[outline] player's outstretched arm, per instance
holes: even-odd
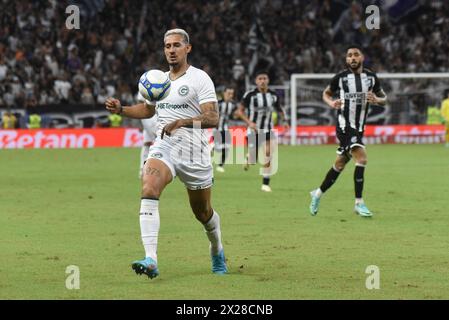
[[[155,106],[146,104],[145,102],[129,106],[122,106],[119,100],[114,98],[108,98],[105,103],[106,108],[109,112],[122,115],[131,118],[140,119],[151,118],[155,113]]]

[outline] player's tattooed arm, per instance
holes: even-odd
[[[108,98],[105,103],[106,108],[110,113],[119,114],[131,118],[139,119],[150,118],[155,114],[155,106],[146,104],[147,103],[141,103],[130,106],[122,106],[120,100],[113,98]]]
[[[217,104],[214,102],[209,102],[200,105],[201,110],[201,114],[197,117],[189,119],[184,119],[180,120],[181,124],[179,126],[184,127],[192,128],[196,123],[200,123],[202,128],[214,128],[218,126],[219,116]]]
[[[330,87],[331,86],[327,86],[325,90],[323,92],[322,98],[324,102],[332,108],[336,109],[340,109],[342,105],[342,100],[340,99],[333,100],[333,93]]]
[[[367,102],[378,105],[382,106],[386,104],[387,98],[387,97],[383,89],[380,89],[379,91],[374,94],[372,91],[368,92],[367,97]]]
[[[165,135],[169,136],[177,129],[181,127],[194,128],[192,127],[207,128],[215,128],[218,124],[219,116],[216,103],[212,102],[208,102],[200,105],[201,110],[201,114],[197,117],[186,119],[182,119],[176,120],[166,125],[163,129],[161,135],[161,139]]]

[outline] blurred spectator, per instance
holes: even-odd
[[[56,92],[57,96],[61,102],[67,102],[69,98],[69,94],[70,90],[72,87],[71,83],[68,80],[68,75],[64,72],[61,76],[57,78],[54,83],[54,91]]]
[[[93,105],[95,102],[94,97],[92,93],[92,91],[89,87],[85,87],[83,90],[81,98],[81,102],[82,104]]]
[[[28,119],[27,126],[28,129],[37,129],[41,128],[42,119],[40,115],[35,113],[33,113],[28,115]]]
[[[237,81],[242,78],[245,74],[245,68],[242,64],[241,60],[236,58],[235,63],[232,69],[233,74],[233,78],[236,82]]]
[[[1,128],[4,129],[15,129],[17,125],[17,119],[15,115],[9,111],[5,111],[4,113],[3,111],[2,120],[1,118],[2,123]]]
[[[116,127],[120,127],[122,124],[122,120],[123,120],[122,116],[121,116],[117,114],[109,114],[108,117],[109,122],[109,126],[114,128]]]
[[[5,62],[3,56],[0,55],[0,81],[3,81],[6,77],[8,69],[8,67]]]
[[[442,121],[445,125],[446,129],[445,136],[446,147],[449,147],[449,89],[446,89],[444,93],[444,98],[441,104],[441,111]]]

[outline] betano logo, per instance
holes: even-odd
[[[0,149],[5,148],[9,149],[14,148],[92,148],[95,144],[95,139],[93,135],[89,134],[82,134],[78,135],[74,134],[46,134],[42,131],[29,131],[19,134],[19,131],[9,130],[0,131]]]

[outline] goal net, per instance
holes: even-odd
[[[384,106],[371,106],[367,118],[367,125],[424,125],[428,123],[428,108],[439,108],[443,99],[445,90],[449,90],[449,73],[378,73],[381,84],[388,97],[388,103]],[[327,106],[322,99],[322,93],[330,81],[334,74],[292,74],[290,88],[290,109],[291,125],[290,132],[284,135],[284,143],[298,144],[297,126],[335,126],[336,116],[336,111]]]

